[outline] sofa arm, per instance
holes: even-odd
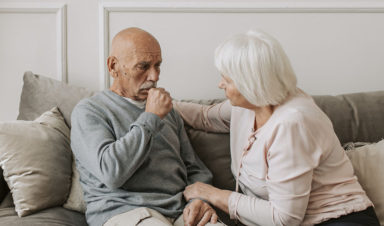
[[[9,189],[6,182],[5,181],[3,177],[3,171],[0,167],[0,203],[2,202],[4,198],[7,194],[9,191]]]

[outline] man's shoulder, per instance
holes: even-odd
[[[99,108],[100,109],[103,109],[107,103],[107,99],[105,91],[99,91],[94,95],[90,97],[85,98],[78,102],[74,108],[72,113],[72,117],[77,114],[81,113],[90,112],[97,112]]]
[[[93,96],[85,98],[78,102],[78,103],[75,107],[75,108],[82,107],[103,105],[108,103],[108,94],[106,90],[102,91],[100,91],[95,93]]]

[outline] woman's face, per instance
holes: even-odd
[[[236,106],[251,109],[253,109],[255,106],[248,102],[244,96],[239,92],[234,83],[232,79],[227,76],[223,75],[222,74],[222,78],[218,86],[219,88],[224,90],[227,98],[229,99],[232,105],[232,106]]]

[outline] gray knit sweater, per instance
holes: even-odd
[[[181,117],[173,109],[163,120],[154,114],[146,112],[126,100],[122,97],[109,90],[105,90],[90,98],[82,100],[75,108],[72,113],[71,146],[76,159],[77,168],[80,174],[80,181],[83,188],[87,206],[86,217],[90,226],[100,226],[113,216],[140,207],[148,207],[156,210],[168,217],[176,217],[181,214],[185,204],[182,192],[186,186],[197,181],[211,183],[212,175],[195,154],[186,134]]]

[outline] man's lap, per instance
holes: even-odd
[[[175,219],[166,217],[161,214],[157,211],[146,207],[141,207],[115,216],[108,220],[103,226],[161,226],[184,226],[184,221],[182,215]],[[207,223],[206,226],[224,226],[224,224],[219,222],[215,224]]]

